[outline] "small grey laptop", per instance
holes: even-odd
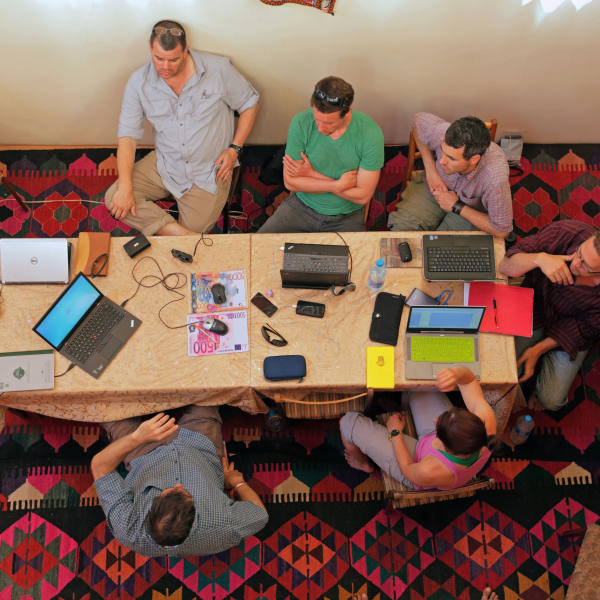
[[[406,334],[406,379],[435,379],[440,370],[462,366],[469,368],[479,381],[481,374],[481,368],[479,342],[479,330],[486,307],[468,306],[411,306]]]
[[[6,284],[68,284],[70,279],[70,243],[65,239],[12,239],[2,238],[0,242],[0,255],[1,283]]]

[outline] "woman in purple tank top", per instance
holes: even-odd
[[[404,418],[396,412],[390,417],[385,428],[359,413],[349,411],[340,421],[342,440],[346,449],[345,455],[350,466],[368,472],[374,471],[375,464],[396,480],[413,489],[432,489],[449,490],[462,486],[480,472],[499,443],[496,434],[496,420],[493,410],[485,399],[480,385],[471,371],[466,366],[442,370],[437,377],[438,392],[404,392],[402,402],[408,401],[415,424],[418,440],[403,434]],[[467,408],[455,408],[444,393],[452,390],[458,386]]]

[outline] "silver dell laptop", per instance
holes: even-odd
[[[70,243],[65,239],[12,239],[2,238],[0,242],[0,255],[1,283],[6,284],[68,284],[70,280]]]
[[[479,330],[486,307],[468,306],[411,306],[405,339],[406,347],[406,379],[435,379],[440,370],[461,366],[469,368],[479,381],[481,374],[479,338]]]

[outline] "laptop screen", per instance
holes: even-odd
[[[485,307],[439,306],[415,306],[411,308],[408,326],[408,331],[424,331],[428,330],[443,331],[478,331],[485,311]]]
[[[62,343],[101,295],[96,289],[84,276],[80,275],[64,293],[55,304],[35,327],[35,331],[56,348]]]

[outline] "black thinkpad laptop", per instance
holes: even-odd
[[[449,235],[427,234],[423,236],[423,265],[424,279],[432,281],[487,281],[496,279],[496,272],[494,248],[494,237],[490,235],[473,235],[467,234]]]
[[[32,329],[60,353],[95,378],[99,377],[124,344],[141,325],[141,321],[106,297],[91,283],[85,275],[79,274]]]

